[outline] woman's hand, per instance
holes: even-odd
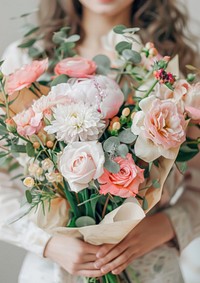
[[[74,275],[79,275],[89,277],[98,277],[102,275],[102,272],[98,269],[94,267],[94,263],[96,259],[96,254],[99,250],[99,247],[86,243],[79,239],[69,237],[62,235],[58,235],[51,238],[47,244],[44,252],[44,256],[59,264],[63,268],[68,272]]]
[[[133,260],[149,252],[155,248],[171,240],[175,236],[173,228],[170,221],[166,215],[162,213],[157,213],[157,214],[144,218],[119,244],[115,245],[103,245],[100,249],[97,254],[98,259],[95,263],[95,268],[100,268],[103,274],[110,272],[110,271],[114,274],[118,274],[122,272]]]

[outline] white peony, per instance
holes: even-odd
[[[59,105],[53,109],[53,115],[54,119],[51,123],[51,125],[44,127],[45,131],[49,134],[56,134],[57,139],[64,142],[68,143],[76,141],[86,141],[97,140],[104,130],[106,125],[104,120],[102,120],[102,115],[97,111],[96,106],[91,106],[90,104],[82,102],[72,103],[68,105]]]

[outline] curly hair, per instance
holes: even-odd
[[[156,46],[161,54],[172,56],[179,54],[180,59],[180,68],[183,74],[186,74],[185,65],[188,64],[192,64],[196,65],[199,61],[198,52],[197,38],[190,33],[188,29],[188,15],[187,10],[184,5],[175,0],[135,0],[132,5],[131,20],[133,26],[141,27],[140,35],[143,42],[152,41]],[[53,53],[54,46],[52,42],[52,36],[54,32],[59,30],[62,27],[67,25],[71,26],[71,33],[79,33],[83,39],[84,35],[84,32],[81,25],[82,11],[82,6],[78,0],[51,0],[51,5],[48,0],[41,0],[38,17],[40,28],[40,33],[44,34],[44,43],[46,52],[50,58]]]

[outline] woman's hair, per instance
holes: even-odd
[[[162,55],[166,55],[173,56],[179,53],[180,61],[180,68],[183,73],[186,73],[185,66],[187,64],[197,64],[198,50],[197,39],[188,32],[188,16],[187,11],[183,5],[174,0],[134,0],[132,6],[132,10],[131,17],[132,25],[141,28],[140,35],[144,43],[150,41],[152,41]],[[81,25],[82,10],[82,6],[78,0],[41,0],[39,12],[39,23],[41,27],[40,31],[44,36],[45,49],[49,57],[52,55],[54,46],[52,40],[53,33],[57,31],[62,27],[67,25],[71,26],[71,33],[77,33],[84,37],[84,32]]]

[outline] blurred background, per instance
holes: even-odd
[[[27,13],[36,11],[39,0],[0,0],[0,57],[2,56],[3,52],[9,44],[16,40],[21,38],[23,34],[23,30],[22,26],[24,23],[24,19],[19,16]],[[25,255],[25,251],[5,243],[0,242],[0,283],[17,283],[17,279],[21,264]],[[183,253],[181,257],[181,265],[185,279],[185,283],[200,283],[200,239],[197,239],[188,246]],[[191,29],[200,37],[199,23],[197,22],[199,19],[200,5],[200,1],[194,0],[181,0],[187,4],[191,19],[190,23]],[[35,14],[33,12],[33,20]]]

